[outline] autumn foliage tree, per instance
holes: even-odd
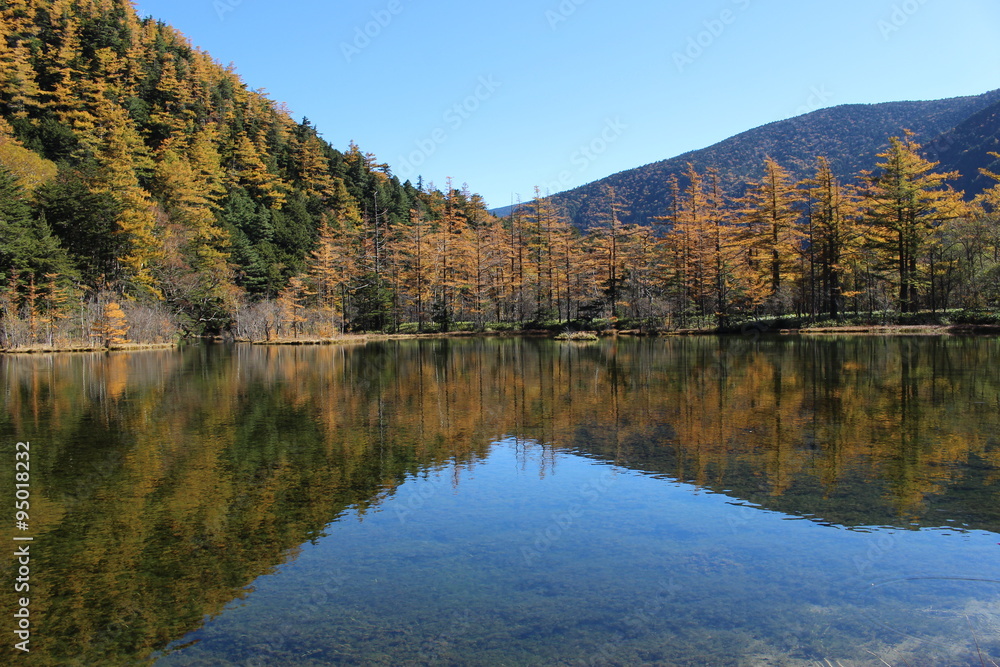
[[[846,298],[857,295],[847,286],[851,276],[851,267],[857,265],[858,251],[864,240],[864,229],[860,216],[857,191],[842,184],[834,174],[827,159],[820,156],[817,161],[815,176],[801,183],[808,205],[808,228],[807,235],[810,284],[819,294],[817,308],[835,319],[844,311]]]
[[[873,240],[894,269],[900,312],[911,312],[918,307],[921,290],[929,286],[929,278],[923,263],[932,253],[937,242],[933,231],[945,222],[957,219],[964,214],[965,208],[960,194],[948,187],[947,182],[956,178],[958,173],[937,173],[933,171],[936,164],[919,155],[920,144],[916,143],[911,132],[906,132],[903,137],[892,137],[888,149],[880,154],[876,172],[867,176],[868,186],[865,197],[866,213],[873,225]]]
[[[803,231],[799,225],[800,213],[797,207],[800,201],[800,195],[788,172],[769,156],[765,159],[763,176],[751,185],[748,193],[741,202],[742,241],[745,248],[749,267],[756,273],[760,300],[783,304],[789,303],[789,289],[799,269],[797,260]]]
[[[691,166],[681,182],[664,182],[674,202],[655,219],[633,220],[623,204],[648,215],[642,193],[608,192],[584,204],[605,214],[593,229],[576,229],[542,189],[503,218],[491,214],[483,198],[449,179],[444,188],[401,180],[378,158],[352,142],[342,151],[331,146],[307,119],[293,120],[286,107],[247,87],[232,67],[222,67],[170,25],[138,15],[125,0],[20,0],[0,4],[0,272],[4,286],[2,310],[6,345],[62,337],[84,342],[107,302],[118,302],[133,320],[132,339],[164,321],[192,336],[225,335],[324,335],[351,330],[486,328],[491,325],[606,326],[613,319],[640,326],[707,325],[761,316],[798,315],[839,318],[852,311],[910,312],[927,307],[996,307],[1000,298],[996,188],[969,206],[947,184],[955,174],[937,173],[910,134],[890,140],[871,173],[862,174],[858,184],[838,180],[822,158],[812,176],[797,184],[775,159],[765,159],[761,177],[750,183],[724,182],[713,169]]]
[[[108,300],[101,306],[100,313],[92,327],[92,335],[99,345],[106,348],[127,343],[128,326],[126,317],[120,305],[114,300]]]

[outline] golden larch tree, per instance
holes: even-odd
[[[751,184],[749,191],[741,202],[741,239],[749,262],[756,271],[766,291],[761,300],[778,300],[772,305],[777,309],[783,308],[787,291],[783,292],[783,287],[789,287],[799,273],[801,267],[798,261],[802,238],[802,231],[799,225],[800,213],[797,207],[800,201],[800,194],[788,171],[768,156],[764,163],[764,174],[759,180]]]
[[[915,141],[913,132],[907,130],[902,137],[890,137],[888,149],[878,154],[877,173],[866,174],[867,186],[864,200],[867,216],[874,228],[873,240],[894,268],[900,312],[913,312],[918,308],[921,289],[929,282],[922,265],[938,240],[932,232],[939,226],[962,216],[966,211],[962,196],[948,185],[948,181],[958,177],[958,172],[940,173],[933,171],[938,164],[919,155],[920,144]]]

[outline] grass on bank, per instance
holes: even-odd
[[[35,345],[23,346],[7,349],[0,349],[0,353],[13,354],[42,354],[60,352],[95,352],[152,350],[161,349],[171,349],[177,347],[178,343],[130,343],[129,342],[107,346],[83,345]]]
[[[1000,312],[985,310],[955,310],[900,313],[885,311],[869,313],[849,313],[838,319],[823,319],[802,315],[736,319],[721,327],[707,317],[627,319],[603,318],[569,320],[539,320],[522,323],[496,323],[452,322],[445,332],[439,323],[427,322],[421,327],[415,321],[382,331],[355,333],[340,333],[330,336],[276,336],[269,340],[235,340],[261,345],[315,345],[435,337],[463,337],[479,335],[543,336],[572,341],[594,341],[603,336],[626,335],[667,335],[688,334],[759,335],[795,332],[800,333],[888,334],[899,333],[1000,333]],[[181,343],[176,340],[172,342],[121,342],[110,345],[64,341],[49,345],[36,343],[0,349],[0,353],[31,354],[61,352],[132,351],[173,348]]]

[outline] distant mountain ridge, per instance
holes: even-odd
[[[912,130],[930,157],[941,162],[940,171],[960,170],[963,179],[955,185],[972,196],[991,184],[979,174],[979,167],[996,167],[997,161],[989,156],[989,151],[1000,151],[1000,89],[979,95],[939,100],[840,105],[760,126],[708,147],[623,172],[552,196],[552,201],[580,229],[592,227],[606,203],[605,190],[612,186],[626,211],[623,222],[648,224],[654,217],[664,215],[668,205],[668,180],[673,174],[681,178],[690,163],[701,173],[710,168],[718,169],[724,189],[731,194],[741,194],[746,182],[759,177],[765,157],[770,156],[799,179],[812,174],[817,156],[827,156],[835,173],[845,181],[853,180],[861,170],[875,168],[876,156],[888,143],[888,137],[901,135],[904,129]],[[510,207],[493,211],[504,215]]]
[[[1000,152],[1000,101],[975,113],[955,127],[941,135],[928,145],[926,153],[933,159],[941,162],[939,169],[946,171],[958,170],[961,176],[953,185],[956,189],[965,191],[967,196],[977,194],[993,186],[996,182],[982,174],[980,169],[985,168],[995,173],[1000,172],[1000,159],[989,154]]]

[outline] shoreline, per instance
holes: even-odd
[[[824,335],[839,334],[862,335],[1000,335],[1000,325],[986,325],[958,324],[956,325],[880,325],[804,328],[795,331],[803,335]]]
[[[234,343],[258,346],[287,346],[332,345],[346,343],[360,343],[405,340],[502,337],[511,338],[517,337],[536,338],[554,337],[557,333],[544,330],[525,330],[506,332],[477,332],[465,331],[441,333],[423,333],[389,334],[377,333],[355,334],[346,334],[332,338],[275,339],[268,341],[255,341],[240,339],[234,341]]]
[[[170,349],[179,347],[179,343],[135,343],[107,347],[99,346],[69,346],[65,347],[53,346],[36,346],[8,349],[0,349],[0,354],[24,355],[56,353],[82,353],[105,352],[126,352]]]
[[[979,325],[969,324],[947,325],[855,325],[838,327],[766,328],[750,327],[742,331],[720,331],[716,329],[685,329],[668,331],[634,330],[588,331],[600,338],[629,337],[740,336],[754,335],[781,336],[799,335],[804,336],[826,336],[837,335],[872,336],[1000,336],[1000,325]],[[267,341],[234,340],[234,344],[272,347],[320,346],[408,340],[490,338],[556,338],[561,332],[545,330],[522,330],[524,331],[473,332],[469,331],[424,333],[388,334],[377,333],[345,334],[330,338],[278,339]],[[180,343],[160,343],[140,344],[136,343],[108,347],[88,346],[38,346],[10,349],[0,349],[0,354],[21,355],[64,353],[127,352],[174,349],[181,347]],[[217,343],[226,342],[214,339]]]
[[[757,335],[781,336],[798,335],[817,335],[927,336],[1000,335],[1000,325],[962,325],[858,325],[835,327],[752,329]],[[467,338],[555,338],[563,332],[541,330],[526,330],[505,332],[463,332],[411,334],[348,334],[334,338],[277,339],[270,341],[253,341],[239,340],[234,342],[259,346],[293,346],[326,345],[404,340]],[[687,329],[668,331],[646,331],[634,330],[591,331],[578,333],[591,333],[600,338],[629,337],[739,336],[748,334],[740,331],[721,332],[716,329]]]

